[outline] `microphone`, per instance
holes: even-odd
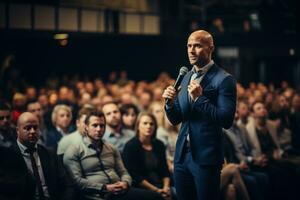
[[[184,76],[187,74],[188,70],[188,68],[184,66],[180,68],[178,77],[177,77],[176,81],[173,86],[175,89],[176,90],[178,89],[182,81]],[[169,104],[170,99],[166,99],[166,104]]]

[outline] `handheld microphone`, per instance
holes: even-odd
[[[176,81],[173,86],[174,86],[174,87],[176,91],[179,87],[182,81],[184,76],[187,74],[188,70],[188,68],[184,66],[180,68],[178,77],[177,77]],[[170,99],[166,99],[166,104],[169,104]]]

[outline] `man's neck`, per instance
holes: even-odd
[[[113,133],[121,133],[121,125],[116,126],[118,127],[114,127],[108,126],[109,130]]]
[[[261,118],[256,118],[256,127],[259,128],[265,128],[266,126],[266,121],[267,121],[265,117]]]
[[[195,70],[198,72],[199,70],[203,70],[212,60],[210,59],[204,64],[198,64],[194,65]]]

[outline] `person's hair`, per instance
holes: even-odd
[[[111,101],[107,102],[102,105],[102,110],[103,108],[103,107],[109,104],[113,104],[117,106],[119,109],[118,103],[115,101]]]
[[[12,110],[10,105],[6,102],[2,100],[0,100],[0,110],[8,110],[10,113],[11,111]]]
[[[106,123],[105,117],[103,112],[101,111],[94,110],[94,111],[89,112],[86,117],[85,122],[86,125],[88,125],[91,117],[93,116],[101,118],[105,118],[104,119]]]
[[[135,128],[136,136],[139,137],[139,126],[141,119],[143,116],[147,116],[151,118],[154,124],[154,130],[152,135],[152,139],[155,139],[156,137],[157,129],[158,127],[157,122],[154,116],[154,115],[149,112],[145,111],[144,111],[140,113],[137,118]]]
[[[72,112],[70,107],[64,104],[59,104],[61,105],[56,105],[53,110],[52,113],[51,117],[52,123],[55,127],[56,126],[56,122],[57,114],[59,110],[64,110],[68,112],[70,116],[70,119],[72,119]]]
[[[124,104],[120,107],[120,111],[122,116],[126,114],[128,114],[130,109],[134,109],[133,110],[136,114],[137,116],[139,112],[139,111],[136,105],[132,104]]]
[[[36,98],[34,99],[29,100],[26,102],[26,106],[25,107],[27,111],[28,109],[28,107],[30,104],[39,103],[38,99]]]
[[[77,115],[77,120],[80,120],[81,117],[85,115],[87,115],[91,112],[95,111],[96,109],[92,107],[82,107],[79,111]]]

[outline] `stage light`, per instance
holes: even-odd
[[[54,39],[59,40],[63,40],[68,39],[69,35],[64,33],[59,33],[61,34],[56,34],[54,35]]]

